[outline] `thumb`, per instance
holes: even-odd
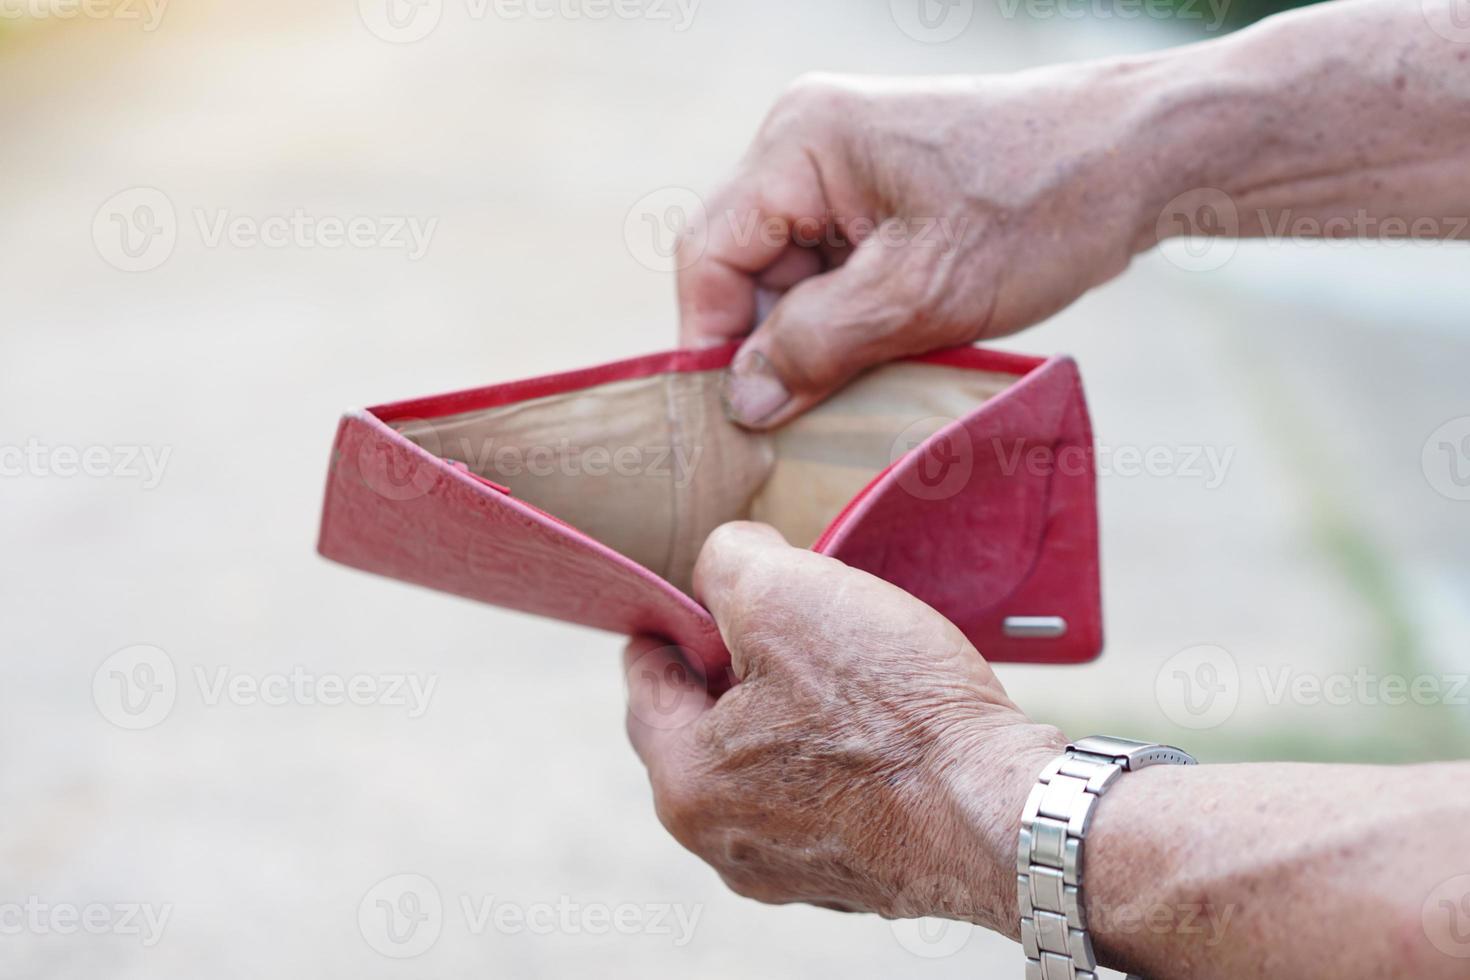
[[[786,293],[740,349],[724,380],[724,400],[730,420],[753,429],[775,428],[827,398],[863,370],[895,358],[954,343],[927,330],[910,329],[928,320],[932,280],[941,270],[942,253],[909,245],[883,245],[875,234],[854,252],[847,262],[835,270],[802,281]]]

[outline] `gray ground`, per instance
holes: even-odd
[[[474,18],[463,0],[446,0],[439,28],[418,44],[387,44],[370,34],[351,2],[272,2],[170,8],[156,32],[119,18],[0,26],[0,283],[7,303],[0,343],[0,445],[169,449],[163,480],[27,474],[0,479],[0,610],[7,666],[0,692],[0,976],[773,976],[1014,976],[1015,947],[979,932],[915,935],[877,919],[740,901],[658,828],[641,770],[624,742],[617,639],[394,585],[324,563],[311,552],[328,445],[341,408],[592,363],[669,345],[674,329],[670,279],[642,266],[623,238],[629,208],[662,186],[710,187],[730,166],[782,84],[805,68],[905,72],[1002,69],[1177,38],[1159,28],[1008,21],[984,3],[959,39],[931,46],[905,36],[883,3],[706,3],[684,33],[667,23]],[[1010,347],[1075,353],[1083,366],[1102,447],[1168,450],[1170,475],[1106,474],[1102,492],[1109,654],[1087,669],[1005,669],[1014,697],[1064,727],[1176,739],[1212,760],[1298,757],[1407,759],[1464,752],[1464,704],[1271,703],[1278,672],[1424,676],[1448,686],[1466,670],[1469,521],[1446,457],[1426,470],[1420,450],[1441,424],[1468,415],[1463,250],[1252,245],[1215,272],[1189,273],[1157,255]],[[301,208],[315,214],[437,217],[429,253],[206,245],[196,211],[262,217]],[[317,675],[419,675],[438,684],[421,718],[391,705],[264,704],[210,696],[220,674],[258,679],[300,668]],[[177,247],[159,268],[130,274],[108,266],[92,235],[94,215],[115,193],[139,186],[161,189],[179,214]],[[174,670],[173,710],[146,730],[124,730],[106,691],[115,652],[138,644],[164,650]],[[419,958],[391,959],[378,898],[405,913],[404,890],[444,909],[421,925]],[[132,904],[170,915],[156,944],[122,921]],[[1220,480],[1179,471],[1197,450],[1232,455]],[[561,902],[553,928],[515,928],[514,915]],[[66,913],[98,905],[98,935],[66,930]],[[16,928],[13,909],[40,903],[53,912]],[[596,918],[625,905],[626,936]]]

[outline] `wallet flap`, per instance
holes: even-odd
[[[342,417],[330,466],[319,544],[319,553],[342,564],[480,601],[629,635],[644,632],[663,636],[692,652],[710,677],[723,672],[729,657],[710,614],[694,601],[640,565],[490,483],[422,449],[369,412],[354,412]]]
[[[1026,376],[1004,394],[934,432],[882,474],[839,516],[816,549],[912,592],[956,624],[989,660],[1075,664],[1095,658],[1102,649],[1097,523],[1092,432],[1077,367],[1071,359],[1057,356]]]

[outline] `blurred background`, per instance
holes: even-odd
[[[655,821],[644,774],[625,742],[618,638],[432,594],[327,564],[312,552],[329,444],[342,409],[602,362],[673,345],[673,286],[643,219],[652,203],[719,183],[787,82],[808,69],[881,73],[986,72],[1184,43],[1267,12],[1258,4],[1137,7],[935,0],[642,0],[629,16],[474,0],[193,0],[11,0],[0,18],[0,280],[6,314],[0,336],[0,636],[6,653],[0,710],[0,976],[227,977],[1013,976],[1015,946],[967,927],[761,906],[731,895]],[[1076,736],[1096,730],[1179,742],[1205,759],[1419,760],[1465,754],[1470,613],[1470,402],[1463,249],[1452,246],[1270,242],[1141,258],[1127,275],[1004,347],[1076,355],[1086,379],[1100,446],[1107,654],[1088,668],[1002,668],[1015,700]],[[271,229],[295,217],[359,224],[356,245]],[[323,677],[366,684],[358,703],[333,703]]]

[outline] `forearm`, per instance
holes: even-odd
[[[1269,20],[1229,38],[1108,64],[1103,70],[1129,108],[1122,136],[1127,164],[1137,168],[1141,202],[1139,247],[1184,230],[1170,227],[1169,205],[1179,194],[1211,187],[1227,195],[1235,213],[1223,216],[1223,234],[1319,237],[1469,237],[1470,192],[1470,43],[1452,42],[1430,26],[1449,24],[1450,0],[1341,0]]]
[[[1265,764],[1150,768],[1123,777],[1101,802],[1087,843],[1084,894],[1100,962],[1151,978],[1331,977],[1464,977],[1466,961],[1450,957],[1431,942],[1423,908],[1438,884],[1470,871],[1470,764],[1445,764],[1395,768],[1379,767]]]

